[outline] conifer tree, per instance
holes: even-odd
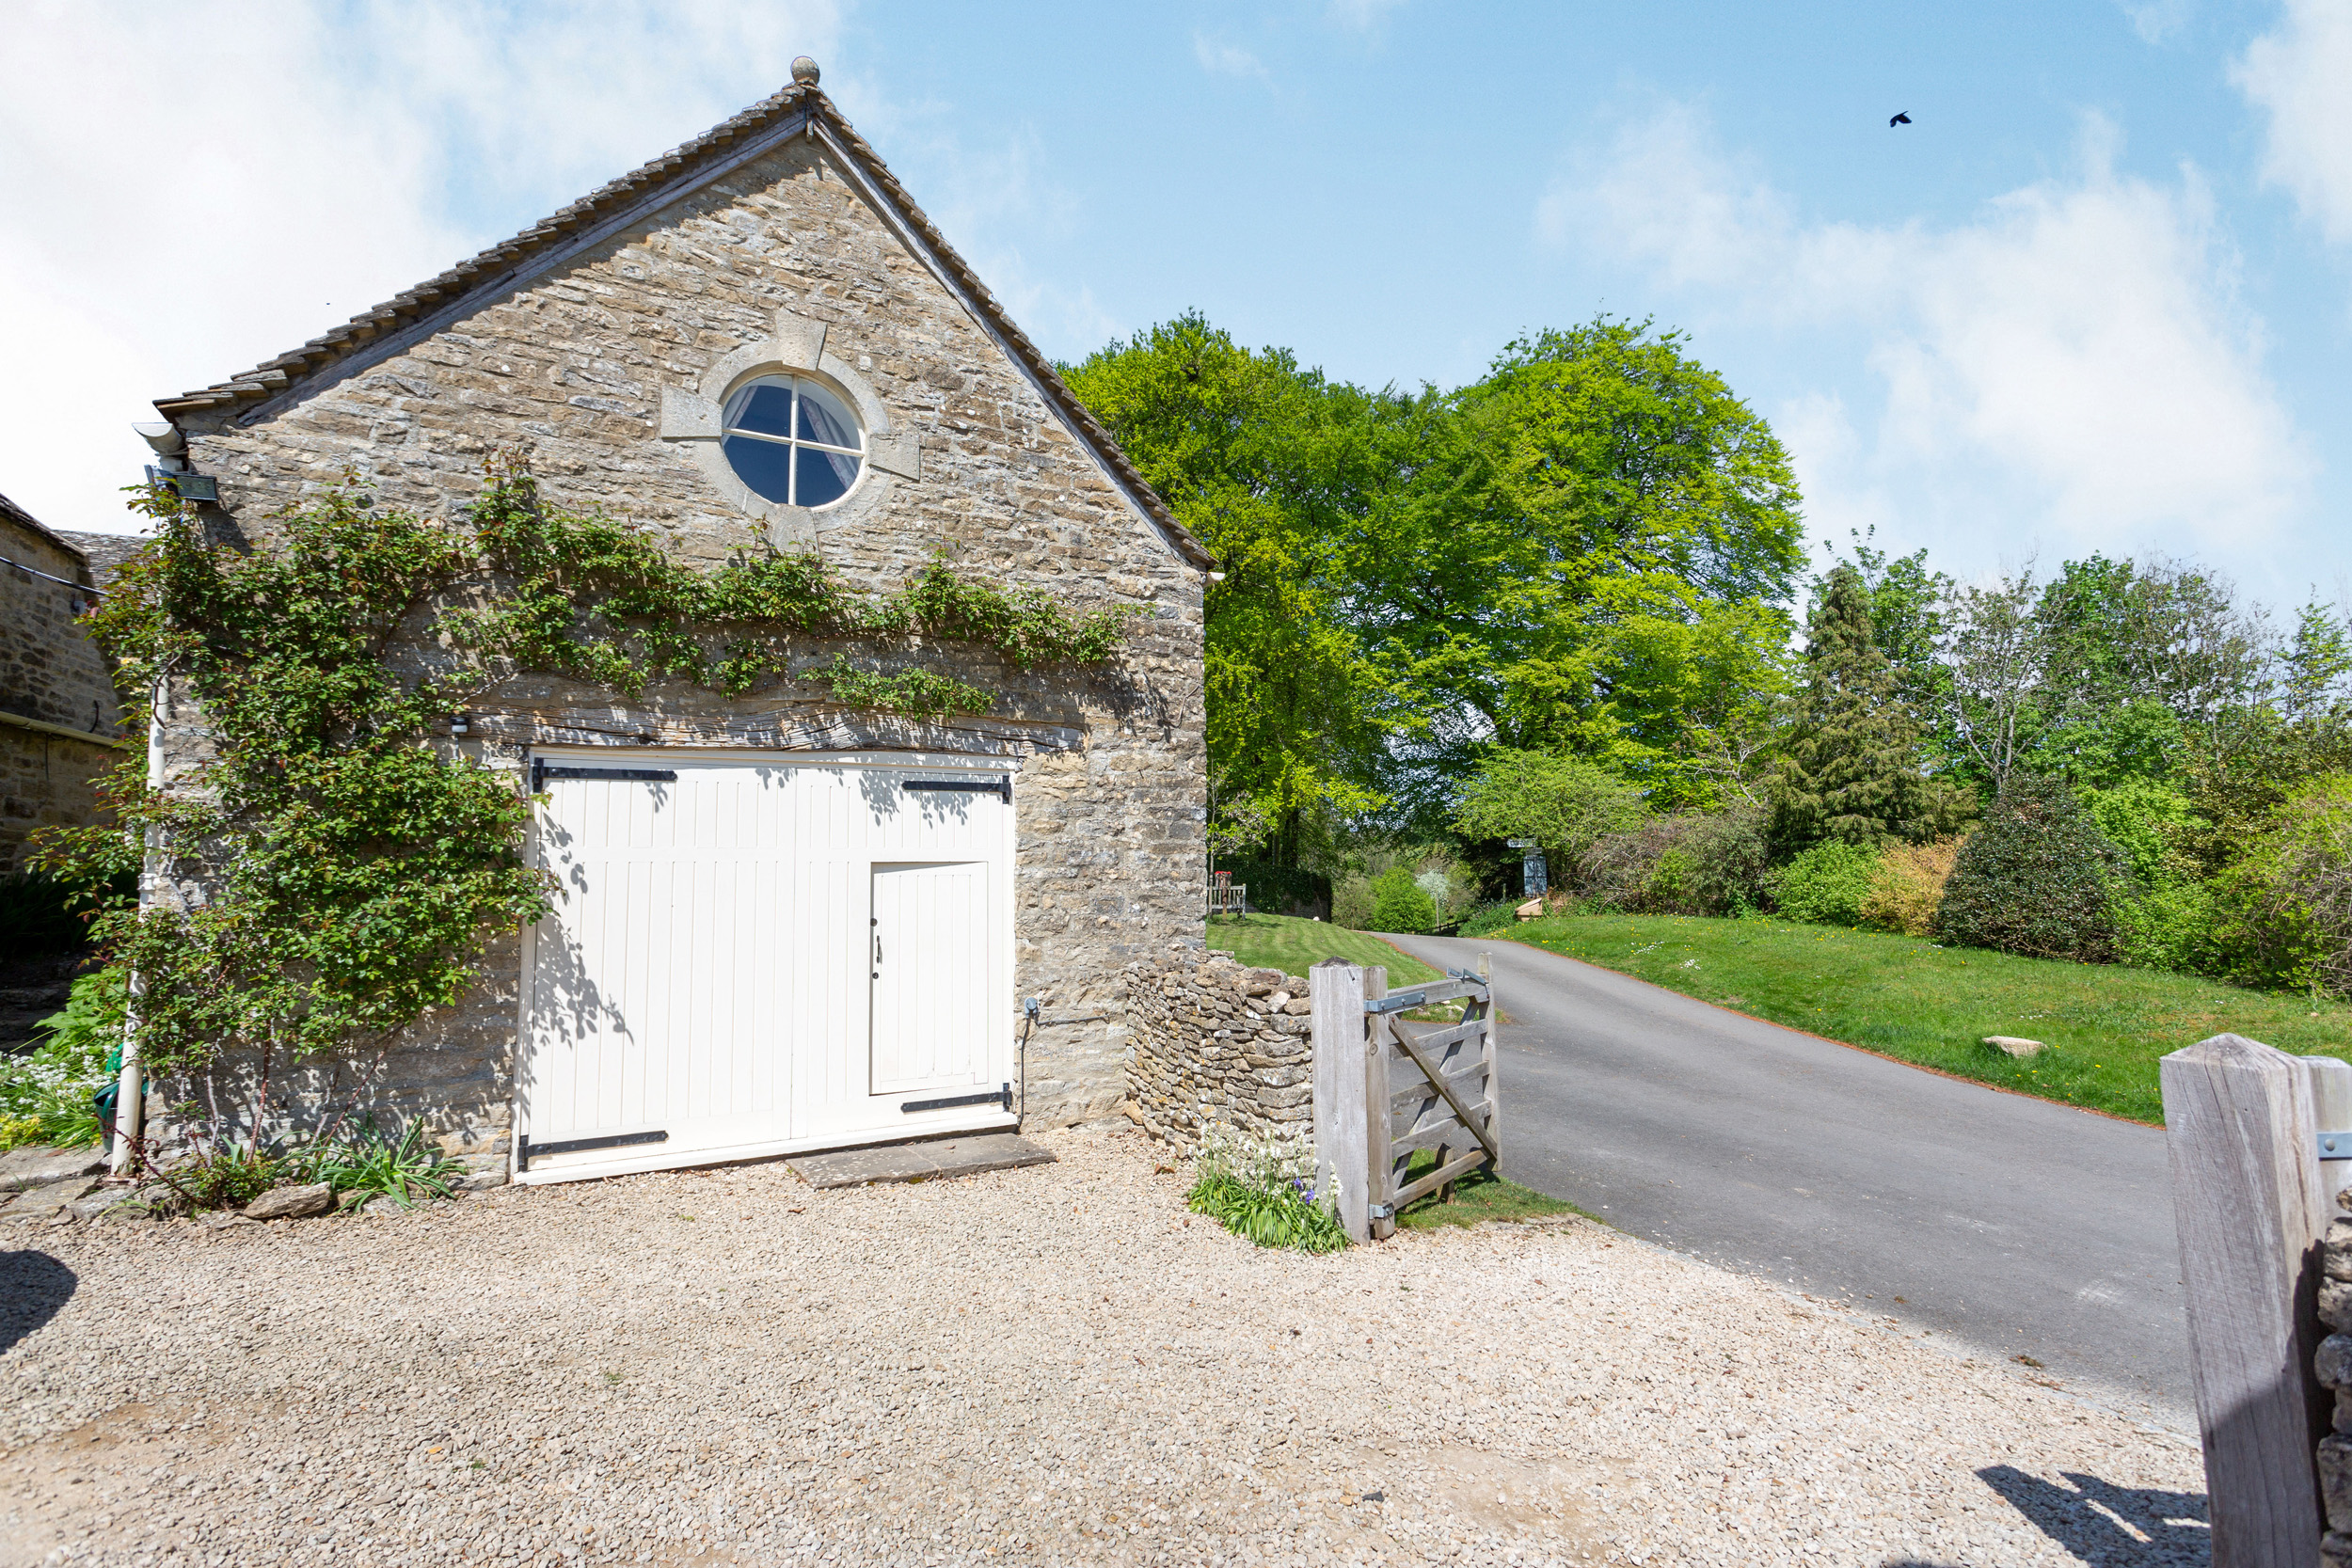
[[[1917,725],[1898,694],[1895,672],[1874,641],[1871,596],[1859,571],[1842,562],[1830,573],[1808,626],[1797,722],[1788,741],[1772,797],[1771,837],[1783,857],[1830,839],[1873,847],[1892,839],[1916,837],[1924,826],[1924,782],[1916,766]]]

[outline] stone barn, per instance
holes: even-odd
[[[549,919],[493,944],[479,992],[408,1032],[374,1089],[376,1114],[419,1118],[483,1180],[556,1180],[965,1131],[1076,1123],[1115,1114],[1125,1092],[1124,967],[1201,937],[1203,896],[1202,595],[1213,564],[828,98],[804,59],[787,90],[326,336],[221,384],[157,403],[168,425],[143,428],[220,538],[266,536],[270,514],[352,475],[380,503],[448,516],[475,499],[487,454],[519,451],[552,499],[645,526],[680,560],[715,564],[750,548],[814,550],[855,587],[886,593],[935,557],[1006,586],[1043,589],[1073,612],[1128,606],[1136,618],[1113,665],[1082,670],[973,668],[996,697],[989,712],[926,722],[858,709],[790,679],[734,700],[688,683],[656,684],[636,700],[557,678],[516,678],[456,720],[442,744],[476,754],[539,797],[532,852],[562,889]],[[158,726],[167,770],[201,752],[201,715],[166,702]]]

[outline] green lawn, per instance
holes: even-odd
[[[1303,976],[1311,964],[1333,956],[1361,966],[1386,965],[1391,990],[1440,978],[1438,973],[1377,937],[1307,918],[1250,914],[1210,916],[1207,922],[1207,942],[1212,949],[1232,951],[1246,965],[1281,969],[1286,974]]]
[[[2231,1031],[2293,1053],[2352,1057],[2352,1007],[2296,995],[2245,990],[2214,981],[2146,971],[2023,958],[1979,950],[1940,948],[1924,940],[1770,920],[1601,915],[1550,917],[1520,924],[1511,937],[1750,1014],[1968,1078],[2161,1125],[2157,1058],[2211,1035]],[[1979,1042],[1989,1035],[2023,1036],[2053,1047],[2033,1059],[2013,1059]]]

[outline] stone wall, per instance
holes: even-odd
[[[1214,1129],[1250,1141],[1274,1135],[1311,1136],[1312,1086],[1311,1008],[1305,980],[1276,969],[1244,967],[1224,952],[1203,954],[1196,949],[1133,964],[1126,970],[1127,1015],[1134,1043],[1127,1069],[1130,1116],[1148,1131],[1190,1154]]]
[[[321,1112],[394,1132],[421,1118],[432,1143],[483,1184],[504,1182],[509,1170],[516,1069],[514,1020],[518,1002],[520,937],[507,933],[492,942],[485,958],[485,983],[478,996],[450,1018],[427,1018],[431,1049],[394,1049],[380,1059],[271,1066],[264,1130],[272,1136],[293,1138],[318,1126]],[[227,1113],[225,1124],[239,1128],[259,1081],[255,1057],[240,1054],[221,1061],[210,1073],[151,1083],[146,1113],[148,1133],[166,1156],[191,1148],[205,1113]],[[199,1116],[183,1118],[179,1108],[193,1106]]]
[[[2318,1291],[2318,1313],[2330,1334],[2316,1351],[2314,1370],[2319,1383],[2335,1393],[2331,1432],[2319,1443],[2317,1459],[2328,1528],[2319,1558],[2325,1568],[2352,1568],[2352,1212],[2334,1215],[2323,1242],[2322,1279]]]
[[[775,542],[816,549],[854,586],[886,592],[936,554],[972,576],[1048,593],[1073,615],[1120,605],[1139,612],[1120,663],[1107,671],[1020,671],[964,648],[956,673],[1002,694],[991,714],[924,725],[840,709],[820,686],[782,679],[738,701],[677,682],[655,686],[635,701],[570,681],[521,677],[472,710],[463,751],[518,770],[533,743],[951,751],[1016,756],[1015,995],[1041,997],[1048,1016],[1087,1021],[1040,1027],[1028,1052],[1031,1119],[1060,1126],[1117,1114],[1127,1039],[1117,1016],[1126,965],[1201,931],[1205,769],[1201,575],[1127,499],[993,336],[866,200],[823,142],[798,138],[741,163],[658,213],[545,269],[502,281],[450,322],[321,372],[262,407],[175,411],[194,470],[216,478],[222,504],[208,518],[224,540],[266,536],[270,514],[354,474],[378,503],[448,517],[472,501],[490,454],[523,452],[551,499],[639,522],[678,558],[708,565]],[[683,440],[664,438],[663,395],[695,393],[732,358],[797,324],[823,324],[823,361],[869,389],[890,422],[895,463],[832,515],[778,516],[764,532]],[[473,1039],[514,1040],[518,972],[505,944],[475,998],[418,1030],[387,1066],[387,1094],[421,1101],[448,1078],[437,1053],[463,1054],[463,1100],[433,1123],[443,1132],[508,1089],[474,1088]],[[167,771],[176,777],[195,757],[170,725],[193,718],[183,704],[167,707]],[[830,664],[834,649],[812,644],[793,667]]]
[[[75,623],[94,598],[85,559],[0,497],[0,557],[14,565],[0,565],[0,871],[16,865],[34,829],[50,825],[84,825],[98,819],[95,779],[122,754],[110,741],[118,736],[123,712],[103,656]]]

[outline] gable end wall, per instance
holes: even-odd
[[[817,537],[819,551],[857,586],[884,592],[939,552],[966,573],[1049,592],[1072,613],[1124,604],[1143,610],[1117,672],[1013,672],[963,648],[959,673],[1006,694],[990,718],[927,727],[844,711],[788,681],[736,703],[682,684],[652,689],[639,705],[569,681],[518,680],[474,715],[468,750],[518,769],[530,743],[671,743],[949,749],[1017,755],[1016,992],[1044,997],[1047,1019],[1028,1049],[1030,1118],[1042,1126],[1104,1117],[1119,1104],[1126,1046],[1121,970],[1200,935],[1204,766],[1200,577],[1122,496],[1031,385],[813,140],[795,138],[564,265],[488,297],[428,338],[246,425],[227,409],[183,416],[194,468],[219,480],[224,535],[265,535],[269,514],[355,473],[382,503],[446,516],[472,500],[492,453],[520,450],[552,498],[649,526],[675,557],[709,567],[759,542],[681,445],[660,438],[663,388],[694,390],[716,361],[773,333],[779,309],[827,323],[826,351],[863,378],[919,449],[919,477],[892,476],[883,503]],[[389,1070],[383,1110],[427,1114],[453,1150],[485,1170],[505,1168],[520,944],[500,941],[482,991],[453,1018],[438,1018]],[[202,742],[184,708],[166,726],[173,767]]]

